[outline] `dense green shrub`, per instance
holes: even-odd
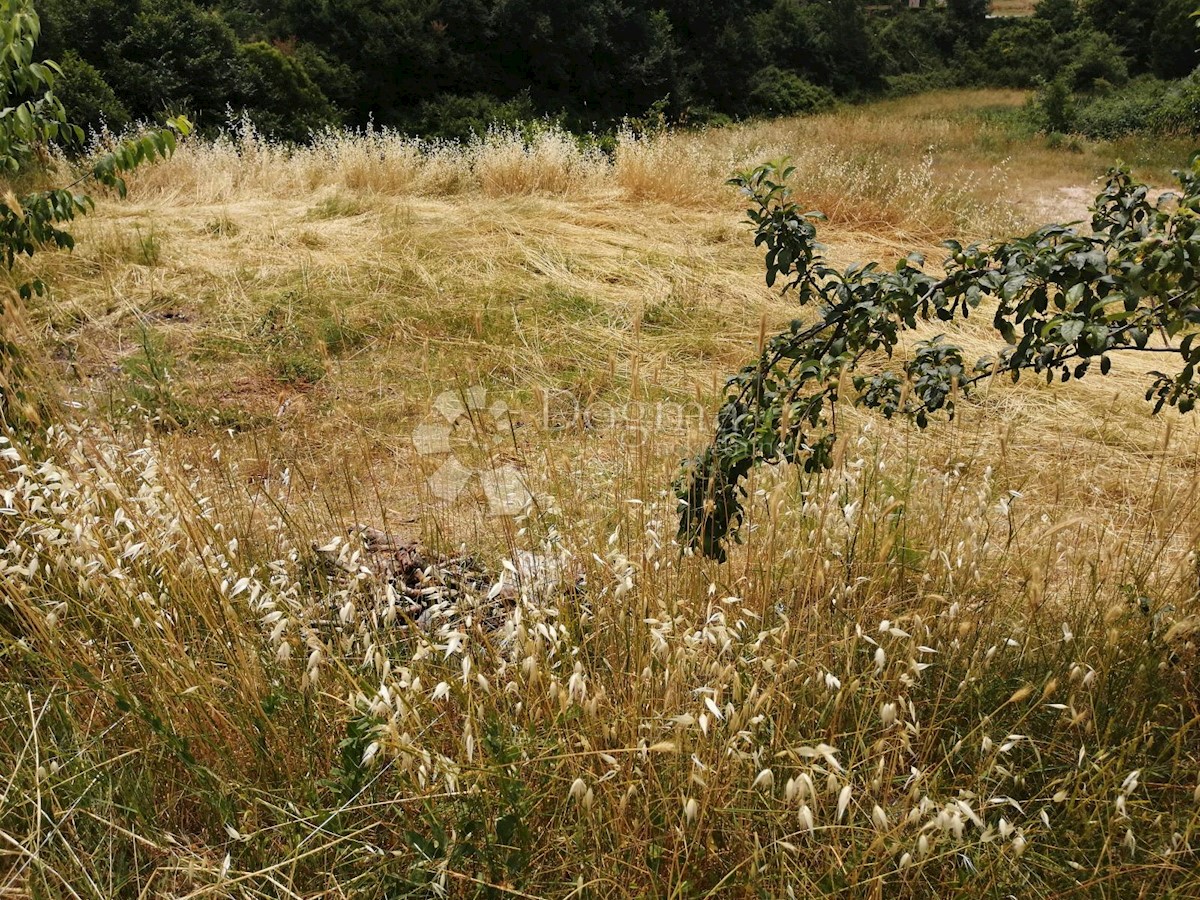
[[[1080,24],[1076,0],[1039,0],[1034,9],[1033,20],[1042,21],[1049,25],[1055,34],[1066,34],[1075,30]]]
[[[1187,133],[1195,135],[1200,132],[1200,75],[1195,74],[1178,82],[1165,93],[1159,106],[1155,113],[1154,126],[1157,131],[1168,133]]]
[[[217,12],[201,8],[188,0],[141,0],[140,9],[129,30],[106,46],[106,54],[111,61],[105,75],[109,84],[117,86],[126,105],[135,117],[154,118],[166,107],[185,110],[196,118],[198,124],[210,130],[225,124],[228,109],[244,91],[239,69],[240,49],[237,37]]]
[[[330,102],[297,59],[286,56],[278,49],[261,41],[243,46],[241,57],[245,87],[246,112],[259,131],[288,140],[303,141],[312,134],[337,123],[339,118]]]
[[[756,73],[751,81],[748,99],[751,113],[768,115],[789,115],[813,113],[830,108],[836,102],[833,93],[826,88],[820,87],[792,72],[768,66]]]
[[[990,73],[989,81],[997,86],[1021,88],[1032,88],[1038,78],[1051,79],[1058,64],[1057,53],[1053,51],[1057,35],[1051,22],[1035,17],[1016,19],[994,30],[987,38],[981,56]]]
[[[62,74],[55,86],[55,92],[67,113],[68,119],[91,131],[105,127],[118,134],[130,124],[130,115],[113,90],[94,67],[73,52],[68,52],[61,59]]]
[[[1147,75],[1131,81],[1122,88],[1091,96],[1071,94],[1065,77],[1043,84],[1025,110],[1026,121],[1033,127],[1045,133],[1074,133],[1098,140],[1110,140],[1134,133],[1150,133],[1171,134],[1200,132],[1200,79],[1196,75],[1177,81],[1164,81]]]
[[[948,89],[961,86],[955,72],[947,68],[939,68],[928,72],[912,72],[888,76],[884,78],[885,91],[888,96],[895,97],[909,96],[930,91]]]
[[[1042,82],[1034,96],[1030,100],[1027,107],[1028,116],[1038,130],[1048,133],[1064,133],[1074,130],[1075,104],[1066,80],[1060,77],[1048,82]]]
[[[485,135],[491,127],[499,127],[508,130],[520,130],[527,124],[538,118],[528,95],[522,95],[503,103],[483,93],[469,96],[440,96],[421,104],[415,117],[406,124],[407,129],[423,138],[441,140],[465,141]]]
[[[1199,35],[1190,17],[1197,7],[1195,0],[1161,0],[1154,19],[1150,50],[1149,67],[1154,74],[1164,78],[1180,78],[1189,74],[1197,64],[1200,47]]]
[[[550,115],[577,131],[610,130],[661,101],[671,122],[718,122],[727,117],[817,109],[828,101],[819,89],[850,100],[886,89],[903,94],[919,88],[974,85],[1026,87],[1064,75],[1075,93],[1101,94],[1137,74],[1182,77],[1195,63],[1196,31],[1187,17],[1195,0],[1042,0],[1028,19],[988,19],[986,0],[954,0],[917,9],[860,0],[410,0],[88,0],[43,0],[47,47],[60,56],[71,49],[98,74],[133,118],[153,118],[165,107],[190,110],[209,131],[224,126],[229,112],[247,111],[259,130],[294,141],[333,120],[410,129],[425,135],[461,139],[495,122]],[[528,97],[529,112],[511,107],[512,97]],[[111,103],[101,90],[96,103]]]
[[[1064,73],[1075,91],[1102,93],[1110,87],[1124,85],[1128,80],[1128,68],[1117,44],[1108,34],[1088,29],[1080,29],[1072,34],[1072,39],[1064,56],[1065,68]]]
[[[103,73],[108,69],[105,57],[107,45],[126,33],[132,26],[141,6],[140,0],[40,0],[37,4],[42,29],[39,45],[40,51],[53,58],[62,59],[72,50]]]
[[[1097,97],[1079,106],[1073,121],[1074,130],[1088,137],[1098,139],[1112,139],[1134,132],[1156,130],[1161,123],[1163,107],[1170,89],[1170,84],[1151,78],[1143,78],[1129,84],[1126,88]]]
[[[832,0],[822,3],[814,3],[807,0],[775,0],[770,9],[753,18],[757,41],[763,52],[763,65],[750,80],[751,89],[760,85],[762,71],[767,68],[792,72],[809,81],[844,95],[876,87],[880,77],[879,51],[859,0]]]

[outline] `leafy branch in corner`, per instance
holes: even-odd
[[[723,560],[743,521],[747,476],[758,463],[788,462],[814,473],[832,466],[838,403],[845,398],[890,417],[904,416],[923,429],[939,410],[953,417],[956,404],[982,382],[1007,373],[1015,382],[1026,369],[1046,376],[1047,382],[1082,378],[1095,368],[1107,375],[1114,351],[1132,350],[1178,358],[1178,372],[1155,371],[1145,397],[1158,413],[1167,404],[1191,412],[1200,393],[1193,376],[1200,361],[1200,304],[1200,152],[1176,175],[1182,189],[1150,202],[1147,186],[1134,182],[1126,169],[1111,169],[1086,225],[1047,225],[1026,236],[989,246],[948,241],[942,278],[925,273],[923,256],[911,254],[889,271],[874,263],[837,270],[826,263],[816,236],[820,212],[802,212],[786,183],[795,171],[783,161],[766,164],[729,180],[749,200],[748,219],[765,254],[766,280],[816,310],[815,322],[796,321],[766,342],[758,359],[728,380],[712,443],[685,465],[675,484],[680,510],[679,540],[708,556]],[[903,334],[925,321],[949,322],[987,308],[1004,345],[994,354],[968,365],[960,349],[940,336],[915,344],[901,365],[892,362]]]
[[[75,240],[65,226],[95,207],[91,196],[76,189],[91,180],[126,195],[125,175],[144,163],[169,157],[175,150],[178,136],[190,134],[191,124],[182,116],[121,142],[90,163],[83,175],[66,187],[29,191],[18,197],[17,190],[34,177],[44,177],[53,147],[72,148],[81,145],[84,131],[69,122],[63,106],[52,90],[62,70],[54,61],[35,61],[34,55],[41,25],[30,0],[0,0],[0,179],[0,261],[11,271],[20,256],[32,256],[43,248],[73,249]],[[32,379],[23,360],[15,325],[19,311],[13,303],[4,301],[0,329],[0,425],[35,424],[43,418],[26,394]],[[17,285],[16,292],[22,300],[45,293],[46,285],[37,278]]]

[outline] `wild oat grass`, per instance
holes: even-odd
[[[1145,365],[1123,357],[1108,378],[1062,386],[994,384],[955,421],[922,433],[845,409],[836,468],[817,480],[780,470],[758,473],[746,542],[720,567],[676,547],[670,480],[680,457],[703,442],[723,377],[752,354],[760,333],[794,314],[761,286],[761,265],[722,180],[733,166],[790,151],[814,199],[835,204],[824,239],[839,262],[895,257],[939,234],[1007,229],[1024,215],[998,192],[1021,190],[1021,149],[993,176],[956,178],[939,158],[981,150],[962,111],[979,96],[877,108],[879,140],[910,148],[894,161],[871,142],[870,110],[696,135],[623,136],[612,159],[581,149],[564,135],[491,136],[466,149],[420,146],[392,134],[332,135],[301,152],[243,141],[191,146],[82,226],[78,250],[42,264],[55,291],[28,311],[28,336],[66,407],[37,444],[0,443],[0,891],[15,896],[333,897],[488,896],[1194,896],[1200,805],[1197,668],[1200,433],[1188,418],[1151,419],[1139,399]],[[421,536],[435,553],[472,555],[495,576],[530,552],[566,559],[587,576],[577,593],[526,577],[498,630],[463,614],[428,632],[404,624],[396,592],[370,574],[353,522]],[[422,455],[411,439],[441,393],[475,385],[507,404],[512,419],[456,429],[453,453],[479,473],[517,465],[537,501],[521,517],[491,517],[478,473],[454,501],[438,500],[427,482],[446,454]],[[970,319],[953,336],[971,351],[989,347],[987,329]],[[1087,184],[1071,154],[1058,169]]]

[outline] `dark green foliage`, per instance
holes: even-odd
[[[313,44],[302,42],[287,41],[284,45],[289,48],[294,47],[290,54],[300,65],[331,103],[341,117],[345,118],[345,111],[354,108],[358,80],[358,76],[347,63],[330,57]]]
[[[895,18],[888,14],[869,15],[863,0],[567,0],[355,0],[337,5],[296,0],[131,0],[110,9],[110,0],[89,4],[46,0],[55,46],[76,51],[118,94],[119,101],[136,117],[154,117],[164,105],[191,111],[206,129],[222,127],[229,113],[247,112],[259,129],[286,139],[303,139],[314,125],[331,119],[328,101],[353,124],[378,123],[458,139],[513,118],[510,97],[527,97],[531,108],[521,119],[550,115],[580,129],[609,128],[660,103],[671,120],[716,122],[721,116],[810,109],[825,105],[824,94],[806,88],[805,82],[844,97],[882,88],[884,75],[949,68],[956,57],[976,51],[986,31],[974,0],[951,9],[932,9],[904,18],[911,33],[901,41],[922,50],[881,55],[876,34]],[[264,49],[264,42],[296,66],[284,65]],[[433,115],[439,106],[449,110],[444,125]],[[780,85],[765,83],[776,72]]]
[[[985,32],[990,4],[990,0],[946,0],[946,7],[949,15],[965,36],[969,38],[972,43],[977,43]]]
[[[1034,10],[1033,20],[1046,23],[1054,33],[1063,34],[1071,32],[1079,25],[1078,10],[1076,0],[1039,0]]]
[[[1200,62],[1197,53],[1200,48],[1199,36],[1191,18],[1197,7],[1195,0],[1162,0],[1154,19],[1148,64],[1151,71],[1162,78],[1181,78],[1189,74]]]
[[[1062,134],[1073,130],[1075,123],[1075,107],[1069,86],[1064,78],[1060,77],[1040,85],[1030,104],[1032,118],[1037,129],[1044,132]]]
[[[483,136],[493,127],[517,131],[536,119],[537,115],[529,97],[524,95],[503,103],[485,94],[475,94],[470,96],[443,95],[422,103],[414,116],[406,125],[407,130],[423,138],[438,140],[451,140],[464,141]]]
[[[1188,134],[1200,133],[1200,81],[1195,76],[1175,82],[1144,76],[1127,83],[1124,87],[1093,95],[1072,94],[1063,78],[1041,86],[1026,112],[1027,121],[1036,129],[1048,133],[1075,133],[1097,140],[1113,140],[1133,133]]]
[[[1109,35],[1099,32],[1081,29],[1072,33],[1072,47],[1068,61],[1064,68],[1064,75],[1074,90],[1084,92],[1102,92],[1110,87],[1123,85],[1128,79],[1128,69],[1117,44]]]
[[[1189,73],[1196,65],[1197,35],[1190,17],[1196,5],[1190,0],[1081,0],[1082,17],[1091,23],[1094,28],[1111,36],[1120,47],[1136,71],[1150,71],[1162,77],[1177,78]]]
[[[1153,124],[1156,130],[1169,133],[1186,133],[1194,135],[1200,133],[1200,77],[1194,75],[1177,83],[1167,92],[1155,113]]]
[[[1096,29],[1115,36],[1123,51],[1139,64],[1144,65],[1149,59],[1152,34],[1157,8],[1161,6],[1161,0],[1082,0],[1080,5],[1082,17]]]
[[[83,2],[76,0],[40,0],[37,5],[42,25],[41,47],[43,52],[52,57],[64,57],[68,51],[74,51],[82,58],[101,69],[106,68],[104,57],[109,43],[132,27],[141,5],[139,0],[90,0]]]
[[[61,59],[62,75],[55,87],[56,94],[63,104],[69,121],[75,122],[88,131],[95,131],[106,126],[111,132],[119,133],[131,123],[130,115],[113,90],[94,67],[74,52],[68,52]]]
[[[785,164],[769,164],[732,179],[749,201],[748,217],[765,252],[767,285],[781,284],[801,305],[816,308],[815,322],[794,321],[787,330],[767,341],[760,358],[730,379],[713,442],[685,468],[676,485],[681,510],[679,539],[707,555],[724,558],[726,541],[736,535],[744,514],[745,478],[755,464],[783,461],[815,472],[831,466],[838,402],[847,398],[889,417],[905,416],[924,429],[933,413],[943,410],[950,416],[975,385],[1006,374],[1016,381],[1026,369],[1061,382],[1109,371],[1114,350],[1164,354],[1168,369],[1154,372],[1146,397],[1157,413],[1165,404],[1189,413],[1200,398],[1200,385],[1194,378],[1200,352],[1200,152],[1178,176],[1182,191],[1152,206],[1146,186],[1134,183],[1126,170],[1111,170],[1088,227],[1048,225],[1026,236],[992,246],[948,243],[943,278],[925,273],[923,258],[913,253],[889,272],[874,263],[838,271],[827,264],[816,241],[816,213],[804,212],[792,201]],[[1005,345],[973,364],[941,337],[916,344],[903,367],[869,365],[881,352],[890,360],[905,334],[922,321],[954,321],[989,303],[994,328]]]
[[[249,118],[260,132],[293,141],[304,141],[314,133],[336,124],[338,117],[329,101],[317,86],[302,63],[294,57],[285,56],[280,50],[264,42],[255,42],[242,47],[241,59],[245,81],[244,94]]]
[[[829,89],[817,86],[794,73],[773,67],[768,67],[756,73],[750,85],[749,104],[752,112],[765,115],[790,115],[816,112],[830,108],[835,102],[834,95]]]
[[[982,54],[984,61],[995,73],[993,80],[999,86],[1021,88],[1032,87],[1038,79],[1053,80],[1059,68],[1056,52],[1046,52],[1055,46],[1058,36],[1052,23],[1037,17],[1016,20],[1006,27],[995,29],[985,42]]]
[[[261,132],[287,140],[300,140],[329,123],[384,125],[461,141],[490,127],[549,116],[574,129],[607,131],[659,104],[670,121],[696,123],[820,108],[826,97],[806,85],[851,99],[888,88],[897,92],[965,84],[1028,87],[1063,76],[1076,92],[1100,93],[1146,71],[1178,79],[1195,65],[1196,33],[1189,20],[1191,0],[1042,0],[1030,19],[987,19],[988,0],[951,0],[917,9],[858,0],[349,0],[333,3],[304,0],[44,0],[48,45],[59,55],[71,50],[93,68],[133,118],[155,118],[166,107],[191,111],[207,131],[221,128],[245,113]],[[98,117],[79,90],[70,100],[89,123]],[[118,108],[100,87],[96,105]]]
[[[438,64],[443,37],[435,26],[437,4],[432,0],[350,0],[336,3],[314,3],[309,0],[284,0],[280,2],[248,0],[244,5],[254,13],[265,35],[283,40],[293,39],[316,48],[331,65],[343,64],[352,77],[352,83],[341,85],[342,90],[329,96],[349,113],[354,122],[365,123],[370,116],[389,124],[397,120],[404,110],[439,92]]]
[[[1172,87],[1167,83],[1148,78],[1130,84],[1126,89],[1112,92],[1083,104],[1073,116],[1071,129],[1091,138],[1112,139],[1138,131],[1156,130],[1160,124],[1166,124],[1160,112]]]
[[[503,89],[512,94],[527,88],[540,108],[572,110],[584,123],[612,121],[628,113],[639,113],[678,89],[674,64],[679,51],[673,40],[671,24],[666,15],[641,3],[624,4],[609,0],[573,4],[554,0],[510,0],[495,5],[491,19]]]
[[[157,118],[166,109],[185,111],[204,127],[219,126],[225,122],[227,104],[242,93],[244,85],[238,67],[239,46],[235,35],[218,13],[203,8],[187,0],[142,0],[139,11],[128,30],[105,45],[104,53],[110,60],[106,73],[108,82],[119,87],[122,98],[133,115],[140,118]]]
[[[875,86],[879,78],[879,66],[874,39],[868,28],[861,4],[856,0],[833,0],[827,3],[813,3],[802,0],[776,0],[771,9],[754,20],[764,60],[772,69],[788,71],[843,94]],[[752,89],[760,86],[761,70],[752,81]]]

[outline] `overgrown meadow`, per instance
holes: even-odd
[[[834,469],[817,477],[778,467],[757,473],[746,540],[720,565],[680,550],[671,484],[681,458],[707,439],[723,382],[795,308],[768,289],[727,177],[733,169],[789,153],[798,195],[830,216],[822,237],[837,262],[891,261],[949,236],[983,239],[1020,230],[1037,217],[1081,218],[1092,182],[1119,155],[1159,187],[1187,154],[1184,141],[1052,148],[997,124],[1020,94],[929,95],[805,119],[695,133],[625,134],[606,152],[556,131],[493,135],[465,147],[421,144],[384,132],[333,135],[291,151],[244,134],[214,143],[191,142],[79,225],[75,252],[39,255],[34,271],[52,286],[21,315],[48,415],[36,433],[0,441],[0,894],[37,897],[814,896],[1199,896],[1200,760],[1197,653],[1200,624],[1200,435],[1192,418],[1149,414],[1145,362],[1118,354],[1110,376],[1062,386],[997,383],[926,432],[845,407]],[[383,577],[361,524],[422,542],[428,566],[405,581]],[[497,515],[496,473],[515,471],[530,502]],[[986,322],[955,325],[954,341],[981,354],[992,345]],[[455,598],[427,617],[415,610],[453,582]]]

